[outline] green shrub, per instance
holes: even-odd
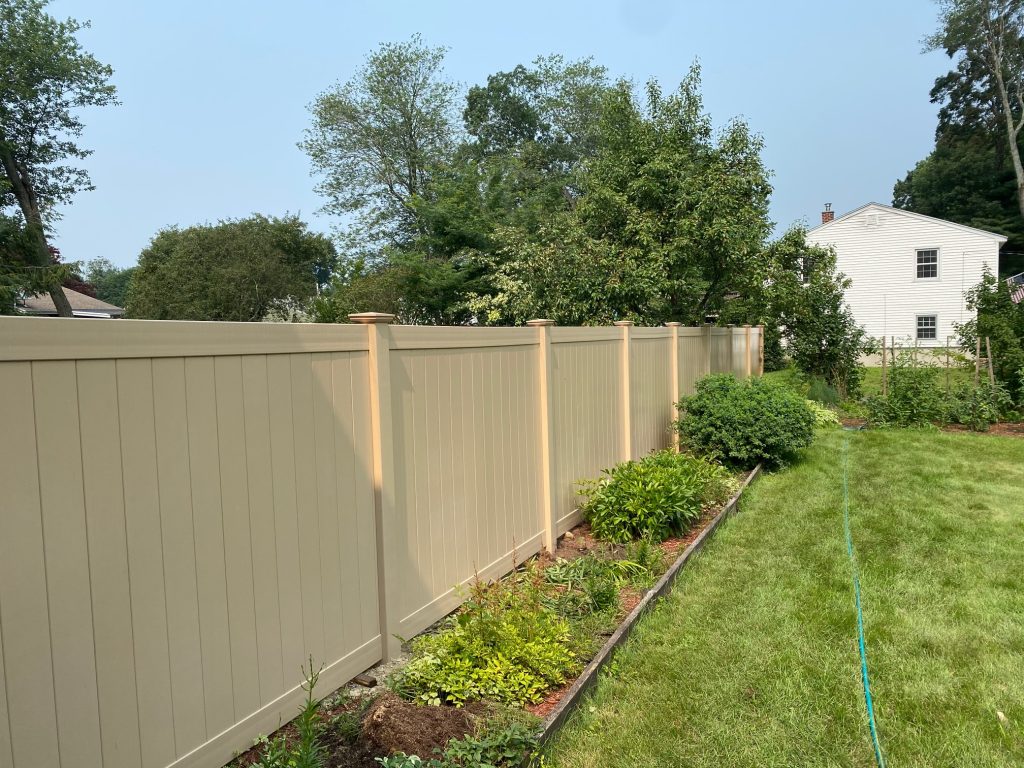
[[[562,683],[579,668],[579,663],[570,646],[570,628],[568,622],[542,603],[542,592],[533,585],[515,577],[492,584],[477,583],[472,588],[470,596],[457,615],[449,619],[441,631],[412,640],[412,660],[389,680],[389,684],[398,694],[425,704],[439,705],[445,703],[460,706],[469,701],[485,698],[516,705],[538,702],[546,690]]]
[[[777,465],[795,457],[798,451],[810,445],[813,439],[815,418],[804,398],[790,389],[764,378],[755,378],[739,381],[729,374],[715,374],[698,381],[694,395],[683,400],[681,404],[682,415],[675,425],[686,445],[699,454],[710,456],[735,466],[749,468],[760,462]]]
[[[975,387],[963,385],[954,390],[946,402],[946,417],[948,421],[966,426],[975,431],[987,431],[990,425],[999,421],[1011,411],[1012,401],[1005,388],[998,383],[994,385],[987,381],[982,381]]]
[[[815,427],[822,428],[828,428],[838,426],[841,424],[839,417],[835,411],[813,400],[808,399],[807,402],[808,407],[814,415]]]
[[[819,376],[811,376],[807,392],[807,399],[819,403],[830,405],[835,405],[839,403],[840,399],[838,391]]]
[[[943,419],[947,409],[938,383],[939,369],[933,365],[917,361],[910,353],[904,352],[897,357],[889,371],[886,395],[875,395],[867,399],[868,419],[871,426],[894,427],[925,426]]]
[[[645,536],[657,541],[683,533],[698,520],[704,506],[725,499],[732,487],[732,480],[723,468],[703,459],[666,450],[654,453],[638,461],[625,462],[605,471],[602,478],[580,483],[580,492],[587,498],[581,509],[596,538],[617,543],[625,543]]]

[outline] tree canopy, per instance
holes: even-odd
[[[115,101],[115,88],[109,81],[113,71],[82,49],[75,36],[87,24],[71,19],[60,21],[45,13],[45,0],[6,0],[0,7],[0,172],[0,211],[12,208],[20,215],[21,244],[14,258],[7,249],[1,269],[8,284],[32,292],[48,290],[60,314],[70,316],[71,310],[59,285],[65,274],[53,262],[46,231],[54,222],[56,205],[70,202],[77,192],[92,188],[87,172],[74,164],[91,153],[77,143],[85,127],[79,114],[82,107],[110,105]]]
[[[127,313],[133,318],[196,320],[260,321],[275,301],[290,297],[306,299],[317,295],[324,274],[333,270],[336,258],[335,248],[327,237],[308,232],[307,225],[294,216],[278,218],[255,215],[249,218],[181,229],[174,227],[159,232],[141,254],[127,292]]]

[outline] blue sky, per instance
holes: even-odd
[[[704,101],[717,126],[740,115],[765,139],[764,161],[774,171],[771,215],[781,229],[801,220],[814,224],[824,201],[841,213],[869,201],[891,202],[892,184],[931,149],[937,108],[927,98],[934,78],[950,68],[942,53],[921,54],[920,39],[935,28],[935,5],[928,0],[862,0],[858,2],[533,2],[377,2],[373,4],[218,0],[161,2],[59,0],[50,6],[51,14],[92,20],[93,26],[80,35],[87,49],[114,68],[121,105],[87,113],[84,144],[96,152],[86,161],[97,190],[79,195],[57,226],[56,243],[70,261],[104,256],[121,265],[130,265],[159,229],[249,215],[299,213],[318,231],[329,232],[337,222],[322,215],[306,157],[296,146],[310,120],[306,107],[325,87],[348,78],[375,45],[421,33],[429,44],[449,46],[446,69],[450,78],[468,86],[541,54],[560,53],[572,58],[591,56],[613,73],[641,82],[653,76],[668,88],[675,86],[696,57],[702,62]]]

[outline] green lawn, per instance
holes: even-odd
[[[550,748],[549,763],[560,768],[593,766],[874,766],[860,681],[852,587],[843,534],[841,453],[844,439],[849,439],[851,522],[860,570],[871,683],[883,748],[890,766],[1024,766],[1024,439],[919,431],[832,432],[821,436],[803,461],[789,469],[760,479],[747,493],[741,514],[729,521],[680,577],[671,596],[643,621],[592,695]]]

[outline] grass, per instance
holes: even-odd
[[[850,571],[843,535],[840,455],[845,438],[849,440],[851,523],[860,572],[872,690],[883,748],[890,766],[1007,766],[1024,764],[1024,441],[1015,438],[923,431],[831,432],[822,435],[801,463],[752,486],[741,510],[682,574],[673,592],[637,629],[591,697],[551,746],[549,760],[557,768],[592,766],[873,766],[874,761],[864,712]]]

